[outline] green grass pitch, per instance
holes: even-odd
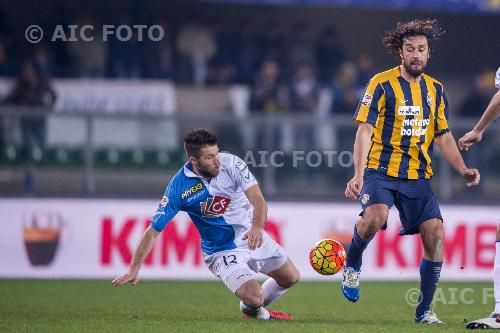
[[[486,316],[492,311],[494,300],[490,297],[483,303],[483,288],[492,288],[492,283],[463,282],[459,283],[443,282],[438,286],[442,289],[441,300],[435,304],[435,312],[448,324],[444,327],[423,327],[413,324],[414,308],[405,302],[405,294],[408,289],[418,287],[417,282],[361,282],[361,299],[355,305],[345,300],[340,291],[340,282],[301,282],[270,308],[293,313],[295,322],[260,321],[254,320],[243,321],[240,315],[237,300],[219,281],[142,281],[135,287],[128,285],[113,288],[111,281],[97,280],[0,280],[0,332],[194,332],[198,333],[253,332],[265,333],[280,332],[357,332],[413,332],[446,331],[452,332],[465,331],[464,321]],[[466,288],[473,288],[465,293],[467,305],[460,302],[460,292]]]

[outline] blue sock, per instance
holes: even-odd
[[[430,309],[430,305],[433,299],[434,294],[439,281],[441,269],[443,262],[435,262],[427,260],[422,257],[420,268],[420,272],[421,280],[419,302],[416,309],[416,319],[423,315],[426,311]]]
[[[354,232],[351,243],[347,251],[346,267],[352,267],[356,270],[359,271],[362,264],[362,255],[364,251],[369,243],[373,238],[369,238],[365,240],[361,239],[361,238],[357,232],[356,225],[354,228]]]

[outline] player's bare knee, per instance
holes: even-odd
[[[253,290],[249,293],[246,296],[244,300],[243,300],[245,304],[251,307],[255,307],[256,308],[261,306],[264,302],[264,297],[261,289],[256,289],[258,290]]]
[[[239,295],[242,301],[247,305],[251,307],[257,307],[261,306],[264,302],[264,298],[262,289],[260,287],[256,287],[252,285],[253,286],[247,286],[243,289],[245,290],[240,291]]]
[[[363,239],[372,238],[380,228],[384,225],[387,220],[387,216],[385,214],[376,212],[378,213],[366,214],[364,215],[361,223],[357,225],[357,231],[359,236]]]
[[[277,281],[278,285],[285,288],[290,288],[292,287],[299,282],[300,278],[300,274],[298,270],[296,269],[294,269],[294,270],[283,279],[282,279],[279,281]]]

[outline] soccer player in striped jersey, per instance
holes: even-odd
[[[459,146],[461,149],[468,150],[472,145],[481,141],[484,130],[497,118],[500,116],[500,66],[496,72],[495,85],[498,90],[493,97],[481,118],[474,128],[459,139]],[[482,328],[491,328],[500,329],[500,223],[497,228],[496,241],[496,253],[494,263],[494,271],[493,276],[494,286],[495,308],[493,312],[489,317],[469,322],[466,327],[471,329]]]
[[[363,251],[379,229],[385,229],[390,207],[395,205],[399,212],[402,226],[400,235],[421,234],[424,252],[420,267],[420,295],[415,318],[415,323],[442,324],[430,307],[439,278],[443,259],[443,221],[437,199],[431,188],[429,180],[432,176],[431,157],[434,143],[438,146],[450,165],[465,178],[468,186],[478,185],[480,178],[479,171],[466,166],[448,126],[448,103],[443,84],[424,73],[432,50],[432,43],[444,33],[436,24],[436,20],[415,20],[405,23],[398,23],[394,30],[386,34],[383,39],[386,49],[400,61],[400,65],[387,71],[375,75],[369,82],[364,95],[355,113],[354,119],[358,126],[354,147],[355,175],[346,185],[345,197],[360,201],[362,208],[361,218],[356,223],[351,244],[348,250],[341,291],[348,300],[355,302],[359,299],[359,283]]]

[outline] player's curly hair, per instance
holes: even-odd
[[[431,51],[431,44],[442,36],[445,32],[442,28],[438,27],[437,20],[426,19],[428,20],[422,20],[417,19],[404,23],[398,22],[394,30],[387,32],[383,37],[383,43],[388,52],[399,60],[400,58],[400,50],[403,45],[404,39],[410,36],[423,36],[427,37],[430,51]]]
[[[212,146],[218,144],[218,138],[216,133],[202,128],[196,128],[188,131],[184,138],[184,147],[188,156],[198,158],[201,156],[201,149],[208,146]]]

